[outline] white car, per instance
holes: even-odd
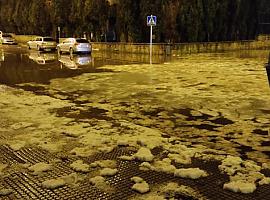
[[[16,40],[13,38],[11,34],[3,33],[1,33],[0,36],[0,43],[4,44],[8,44],[12,45],[17,44]]]
[[[51,37],[37,37],[33,40],[31,40],[27,42],[28,48],[31,49],[37,49],[38,51],[49,50],[55,50],[56,48],[56,41]]]
[[[66,39],[65,39],[59,44],[57,46],[58,53],[61,54],[63,52],[68,52],[72,55],[74,53],[91,53],[92,49],[92,47],[88,40],[80,38],[68,38]]]

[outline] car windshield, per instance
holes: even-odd
[[[76,39],[76,42],[79,43],[90,43],[85,39]]]
[[[12,35],[8,34],[3,34],[3,37],[12,37]]]
[[[52,38],[44,38],[44,41],[54,41],[54,39]]]

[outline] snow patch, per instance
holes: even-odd
[[[89,179],[92,184],[99,189],[103,191],[109,192],[113,190],[112,189],[109,184],[107,184],[104,177],[100,176],[96,176],[94,177],[93,177]]]
[[[136,183],[132,186],[132,190],[134,190],[142,194],[146,193],[150,191],[150,188],[147,182],[143,181],[144,182]]]
[[[69,185],[76,185],[77,183],[78,182],[83,180],[83,178],[82,176],[78,176],[78,174],[74,173],[72,173],[66,176],[59,177],[55,179],[53,179],[47,180],[42,182],[42,187],[49,189],[55,189],[63,186],[68,184]]]
[[[245,194],[249,193],[253,193],[256,189],[256,187],[255,183],[252,183],[244,182],[240,180],[236,181],[234,181],[224,184],[223,188],[234,192],[240,192]]]
[[[101,170],[100,173],[101,176],[113,176],[119,171],[117,169],[105,168]]]
[[[54,189],[64,186],[66,183],[64,179],[62,178],[56,178],[58,179],[53,179],[47,180],[43,182],[42,181],[42,186],[45,188],[50,189]]]
[[[127,139],[120,139],[122,140],[118,140],[117,143],[118,146],[129,146],[129,140]]]
[[[137,159],[141,161],[151,162],[154,158],[154,157],[151,152],[150,149],[149,149],[145,147],[141,147],[135,155],[134,153],[134,157]]]
[[[12,141],[9,145],[12,150],[17,151],[21,149],[26,146],[26,141],[16,140],[17,141]]]
[[[208,175],[205,171],[198,168],[188,168],[186,169],[176,169],[174,173],[174,176],[184,178],[198,179],[199,178],[208,176]]]
[[[221,165],[219,165],[219,169],[223,172],[228,174],[230,177],[230,182],[224,184],[223,188],[226,189],[236,192],[247,193],[251,193],[255,191],[256,189],[256,183],[258,182],[262,184],[267,184],[268,180],[265,177],[260,171],[262,167],[258,165],[253,161],[249,160],[244,161],[240,158],[238,157],[228,156],[223,160]]]
[[[266,163],[263,163],[262,165],[262,169],[270,169],[270,164]]]
[[[173,159],[176,163],[183,164],[190,164],[191,162],[191,157],[189,155],[181,154],[168,154],[168,156],[172,161]]]
[[[0,189],[0,196],[6,196],[12,193],[14,191],[11,189],[7,189],[3,188],[5,189]]]
[[[148,171],[152,169],[152,165],[148,162],[144,162],[140,164],[139,169],[143,171]]]
[[[172,165],[171,164],[171,160],[168,158],[166,158],[161,161],[156,161],[154,162],[152,167],[150,168],[153,170],[158,172],[162,172],[170,174],[174,174],[174,173],[176,169],[176,167]]]
[[[87,164],[83,163],[83,160],[76,160],[78,161],[74,161],[70,166],[71,168],[77,172],[89,172],[90,170],[89,168],[91,167]]]
[[[122,155],[124,156],[117,157],[122,160],[130,161],[134,160],[134,157],[132,156],[128,156]]]
[[[100,161],[95,161],[95,162],[99,167],[104,168],[116,168],[117,164],[116,166],[116,161],[114,160],[98,160]]]
[[[39,162],[41,163],[36,163],[36,164],[29,167],[28,168],[31,172],[32,170],[34,175],[38,175],[42,173],[42,172],[46,172],[50,170],[52,170],[52,164],[48,164],[43,162]]]
[[[259,181],[259,185],[261,185],[270,184],[270,177],[264,177],[263,179]]]
[[[85,147],[76,147],[70,151],[70,153],[77,156],[86,157],[90,156],[95,152],[92,150],[93,149],[87,146],[83,146]]]
[[[141,183],[145,180],[140,177],[136,176],[134,177],[132,177],[131,180],[132,181],[136,183]]]

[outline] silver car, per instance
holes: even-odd
[[[61,54],[63,52],[68,52],[72,55],[74,53],[91,53],[92,49],[92,47],[88,40],[80,38],[68,38],[66,39],[65,39],[59,44],[57,46],[58,53]]]
[[[51,37],[37,37],[33,40],[31,40],[27,42],[28,48],[31,49],[37,49],[38,51],[49,50],[55,50],[56,48],[56,41]]]
[[[3,33],[2,33],[0,37],[0,43],[5,44],[9,44],[13,45],[17,44],[16,40],[13,38],[11,34]]]

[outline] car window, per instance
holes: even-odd
[[[54,41],[54,39],[52,38],[47,37],[47,38],[42,39],[45,41]]]
[[[76,39],[76,42],[81,43],[90,43],[85,39]]]
[[[3,34],[2,38],[3,37],[12,37],[12,35],[8,34]]]

